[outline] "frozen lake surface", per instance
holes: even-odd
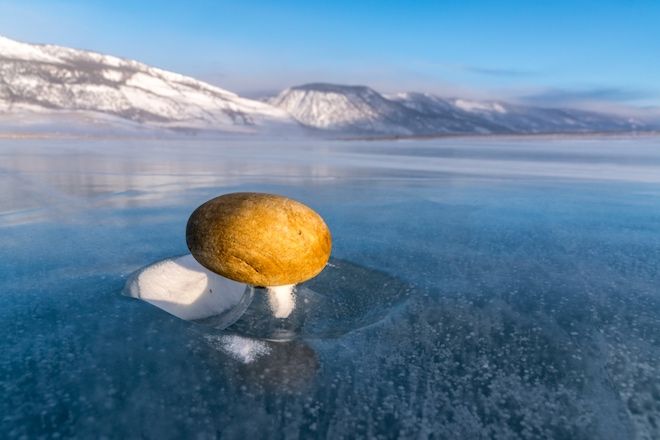
[[[660,439],[660,138],[586,139],[458,139],[366,142],[231,140],[222,141],[0,140],[0,438],[76,437],[87,438],[457,438]],[[178,319],[149,304],[119,295],[129,275],[149,263],[187,253],[184,231],[191,210],[213,196],[232,191],[271,191],[301,200],[322,214],[334,235],[333,256],[357,275],[336,285],[356,292],[341,305],[343,312],[316,321],[332,330],[287,342],[249,340]],[[390,300],[394,285],[407,292]],[[233,357],[227,347],[246,355]],[[329,274],[321,283],[335,284]]]

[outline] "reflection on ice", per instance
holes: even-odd
[[[254,295],[251,303],[245,312],[228,330],[240,335],[274,341],[288,341],[296,339],[318,339],[335,338],[375,323],[383,319],[409,298],[412,287],[384,272],[364,267],[348,261],[331,258],[329,263],[319,275],[306,282],[296,286],[295,299],[296,305],[292,312],[284,318],[272,313],[271,297],[265,288],[252,288]]]
[[[251,338],[234,335],[206,335],[205,338],[212,346],[225,352],[236,360],[246,364],[250,363],[262,356],[267,355],[271,352],[271,348],[267,342],[258,340]]]
[[[657,147],[657,138],[650,137],[641,139],[621,139],[602,142],[586,139],[541,140],[537,139],[438,139],[423,141],[338,142],[314,140],[280,141],[219,141],[149,140],[115,142],[98,140],[72,142],[59,140],[31,141],[0,140],[0,184],[4,189],[0,194],[0,224],[30,223],[57,216],[70,218],[90,207],[128,208],[141,206],[170,205],[192,190],[257,182],[299,183],[316,182],[332,183],[340,179],[468,179],[521,180],[530,179],[659,183],[660,151]]]
[[[310,384],[318,372],[319,364],[317,354],[306,342],[298,340],[292,341],[267,341],[230,334],[208,335],[204,336],[205,341],[219,354],[228,356],[238,362],[238,368],[234,370],[224,370],[229,374],[237,374],[236,380],[244,385],[248,390],[257,391],[265,389],[281,392],[294,392],[303,389]],[[220,358],[217,363],[226,364],[224,360]]]
[[[247,384],[247,387],[257,391],[261,389],[288,392],[298,391],[309,386],[319,371],[319,362],[316,352],[304,341],[275,342],[268,341],[267,346],[269,350],[268,356],[257,357],[252,363],[240,365],[237,373],[244,379],[240,382]]]

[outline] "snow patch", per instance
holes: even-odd
[[[504,114],[508,112],[501,104],[494,102],[485,102],[471,101],[460,99],[454,101],[455,106],[465,111],[472,112],[480,111],[493,112]]]
[[[25,60],[50,63],[62,63],[61,59],[43,52],[39,46],[32,45],[16,41],[0,36],[0,57],[21,60]]]
[[[123,79],[123,75],[120,71],[116,70],[103,70],[101,73],[104,78],[110,81],[114,82],[118,82],[122,80]]]
[[[127,296],[141,299],[154,305],[179,318],[187,320],[195,320],[217,315],[237,305],[245,293],[246,285],[225,278],[210,271],[202,266],[190,255],[162,261],[146,268],[137,274],[127,285],[124,292]]]

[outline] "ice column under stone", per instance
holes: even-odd
[[[287,318],[295,308],[295,298],[294,294],[295,288],[295,284],[290,285],[274,286],[267,287],[268,301],[274,316],[277,318]]]

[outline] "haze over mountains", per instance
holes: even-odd
[[[349,136],[427,136],[449,134],[479,134],[629,132],[655,129],[655,125],[632,118],[570,109],[556,109],[442,97],[420,93],[381,94],[367,87],[315,83],[288,88],[265,102],[243,98],[231,92],[198,80],[133,61],[92,52],[49,45],[27,44],[0,37],[0,131],[43,131],[90,130],[100,132],[172,130],[191,132],[204,132],[282,134],[307,134],[336,137]]]

